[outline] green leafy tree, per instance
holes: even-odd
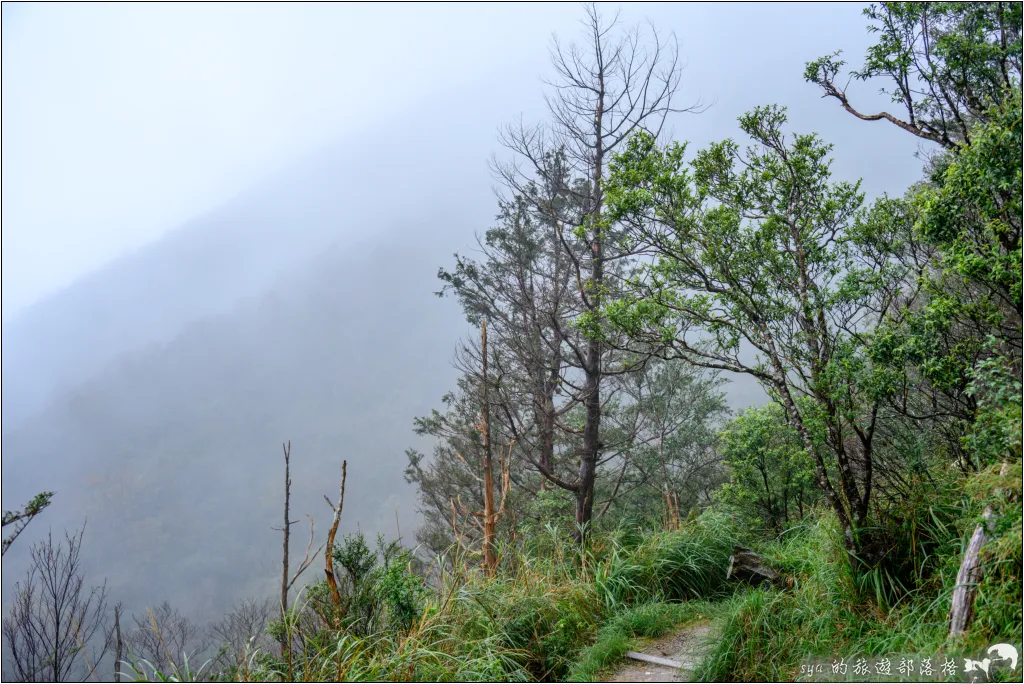
[[[788,423],[781,407],[773,403],[763,407],[749,409],[730,422],[721,433],[722,451],[729,479],[717,492],[721,501],[740,513],[742,519],[753,522],[756,527],[780,533],[790,524],[801,520],[809,507],[815,503],[819,495],[814,485],[814,467],[800,441],[799,436]]]
[[[989,424],[1008,414],[996,397],[1019,394],[1021,370],[1021,254],[1022,178],[1021,145],[1022,9],[1019,3],[880,3],[864,10],[876,39],[852,78],[878,82],[907,112],[902,120],[885,113],[866,117],[854,107],[836,81],[844,66],[837,54],[808,63],[805,77],[861,119],[887,119],[915,135],[939,144],[943,151],[932,156],[927,180],[911,190],[906,200],[881,200],[873,210],[877,225],[901,225],[903,233],[880,247],[893,259],[915,264],[905,282],[905,305],[883,320],[870,352],[873,358],[923,382],[914,383],[923,401],[904,400],[903,414],[940,426],[963,469],[979,468],[994,459],[1019,458],[1020,449],[1000,438],[991,443],[981,435],[1002,434]],[[905,390],[893,396],[909,397]],[[992,372],[997,365],[1007,372]]]
[[[374,570],[372,591],[380,603],[380,620],[391,629],[397,631],[406,631],[412,626],[415,619],[422,613],[427,591],[421,575],[415,569],[417,562],[411,550],[392,545],[382,547],[382,565]]]
[[[993,2],[887,2],[870,5],[863,13],[872,21],[868,29],[877,36],[877,42],[868,48],[862,68],[850,72],[850,80],[868,81],[880,77],[885,83],[881,90],[904,109],[904,114],[894,115],[887,112],[863,113],[852,104],[840,80],[845,64],[838,52],[806,64],[805,79],[821,87],[825,96],[836,99],[846,111],[866,121],[885,120],[921,138],[951,150],[971,143],[975,122],[987,120],[990,106],[1004,99],[1007,93],[1020,87],[1022,71],[1022,9],[1019,3]]]
[[[1021,110],[1019,94],[996,107],[985,122],[976,124],[972,144],[940,159],[930,181],[914,189],[906,201],[879,206],[880,222],[905,224],[906,241],[890,243],[893,258],[907,260],[907,244],[918,243],[928,252],[913,280],[906,281],[907,303],[882,322],[869,353],[875,360],[922,379],[917,393],[927,401],[908,401],[903,413],[931,422],[947,432],[950,447],[965,470],[977,469],[1020,453],[1019,448],[990,448],[974,434],[976,426],[989,420],[988,411],[1005,414],[997,395],[1019,396],[1021,369],[1021,211]],[[993,374],[992,363],[1005,371]]]
[[[859,216],[863,198],[856,183],[831,181],[829,147],[814,135],[795,135],[790,141],[782,130],[787,117],[781,107],[761,107],[740,118],[740,126],[754,141],[745,151],[730,139],[699,152],[691,163],[685,162],[685,145],[658,146],[652,136],[640,133],[614,161],[607,192],[610,218],[628,224],[625,249],[647,254],[647,267],[631,281],[631,293],[606,307],[608,319],[637,339],[667,345],[672,354],[699,366],[752,375],[782,406],[815,469],[815,481],[836,514],[851,555],[863,558],[873,479],[874,441],[880,402],[890,386],[863,353],[866,332],[895,302],[888,265],[866,254],[849,235]],[[748,361],[747,348],[756,352],[756,362]]]

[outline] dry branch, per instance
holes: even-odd
[[[333,568],[333,554],[334,542],[342,514],[347,474],[347,461],[343,461],[342,468],[342,474],[339,495],[339,502],[336,508],[326,494],[324,498],[334,513],[326,544],[325,563],[325,572],[330,591],[331,599],[336,611],[341,611],[341,598]],[[340,620],[340,615],[336,615],[335,621]]]
[[[320,552],[324,547],[322,544],[311,557],[309,553],[312,544],[314,540],[314,519],[307,513],[310,523],[310,538],[305,552],[304,559],[287,585],[289,589],[293,586],[298,577],[310,566]]]
[[[496,566],[496,560],[493,549],[496,526],[494,500],[492,454],[490,438],[488,375],[487,325],[486,319],[481,325],[481,357],[482,361],[481,390],[481,432],[484,461],[483,484],[484,490],[483,533],[483,554],[484,566],[488,573],[493,572]]]

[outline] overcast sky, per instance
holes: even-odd
[[[387,126],[417,115],[417,105],[499,79],[518,94],[527,118],[539,117],[550,35],[576,36],[582,11],[574,4],[471,5],[233,4],[8,4],[3,4],[2,207],[2,278],[4,319],[87,272],[232,198],[255,182],[305,158],[327,144],[359,135],[385,135]],[[687,62],[681,97],[715,103],[709,111],[675,126],[676,135],[699,144],[736,134],[736,117],[754,105],[777,101],[790,106],[794,128],[817,130],[836,145],[837,172],[865,177],[868,192],[899,191],[919,175],[913,139],[892,127],[855,121],[801,80],[803,62],[842,47],[855,63],[869,41],[858,4],[772,4],[626,5],[622,17],[629,23],[649,19],[664,33],[675,31]],[[871,86],[852,91],[882,107]],[[480,170],[497,147],[480,148]]]

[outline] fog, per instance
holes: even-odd
[[[330,521],[322,495],[335,492],[342,458],[350,463],[342,530],[411,537],[417,521],[415,492],[404,483],[405,448],[420,446],[411,425],[455,385],[452,350],[468,328],[454,300],[436,298],[438,268],[469,249],[497,212],[488,158],[505,156],[495,132],[505,122],[542,120],[550,36],[576,37],[582,12],[575,5],[3,5],[3,220],[2,497],[7,510],[45,489],[57,492],[53,502],[4,556],[4,595],[25,569],[29,547],[49,530],[87,526],[83,553],[93,582],[107,577],[112,596],[131,610],[167,599],[197,619],[212,618],[243,597],[270,594],[278,580],[283,468],[281,441],[292,441],[293,517],[314,516],[320,537]],[[815,130],[835,146],[835,175],[863,180],[868,197],[913,183],[920,173],[913,139],[894,128],[856,121],[802,81],[803,62],[842,47],[855,60],[869,40],[857,5],[630,5],[621,8],[624,23],[649,20],[663,33],[675,32],[686,60],[679,101],[704,101],[710,108],[671,120],[672,134],[697,146],[738,134],[737,117],[757,104],[786,103],[792,131]],[[734,409],[763,399],[749,381],[728,387]],[[301,557],[305,532],[296,532],[293,553]]]

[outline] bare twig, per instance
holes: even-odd
[[[314,554],[310,557],[309,552],[314,539],[314,520],[311,515],[306,514],[310,522],[310,537],[303,561],[291,579],[288,584],[288,588],[291,588],[300,575],[310,566],[325,545],[321,545]]]

